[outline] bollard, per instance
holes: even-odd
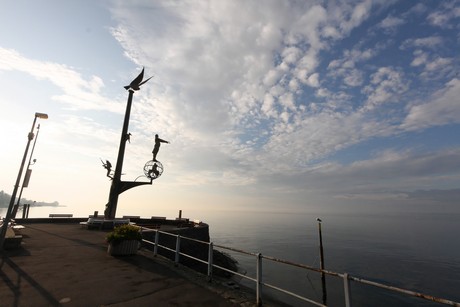
[[[26,218],[27,208],[28,205],[27,204],[23,204],[23,208],[22,217],[24,219]]]

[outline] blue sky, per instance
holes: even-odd
[[[107,201],[110,184],[99,159],[108,159],[115,165],[127,95],[124,87],[145,67],[145,75],[154,77],[134,95],[130,125],[131,141],[126,150],[123,180],[133,180],[142,174],[143,165],[150,159],[156,133],[172,143],[162,145],[158,158],[166,168],[163,175],[150,186],[137,187],[122,194],[118,206],[118,214],[167,215],[180,209],[309,210],[314,207],[329,210],[347,210],[357,205],[376,210],[422,209],[458,211],[460,174],[460,104],[459,47],[460,1],[366,1],[264,1],[262,6],[259,1],[42,1],[14,1],[0,11],[0,79],[3,89],[0,94],[0,136],[2,140],[0,189],[11,194],[35,111],[49,114],[49,120],[42,120],[30,186],[24,190],[24,197],[39,201],[57,201],[69,211],[84,214],[103,209]]]

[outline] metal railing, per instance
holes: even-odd
[[[207,265],[207,275],[210,281],[213,275],[213,269],[216,268],[238,276],[247,280],[254,282],[256,287],[256,302],[258,306],[262,304],[262,286],[272,289],[316,306],[328,306],[324,304],[263,281],[262,277],[263,259],[274,262],[283,264],[340,278],[343,279],[345,307],[351,307],[351,294],[350,281],[372,286],[379,288],[438,303],[450,306],[460,307],[460,303],[454,301],[433,296],[397,287],[352,276],[347,273],[339,273],[289,261],[243,250],[216,244],[167,232],[149,228],[141,227],[142,232],[155,232],[154,242],[144,239],[142,241],[147,244],[153,245],[153,250],[154,256],[158,255],[158,248],[162,248],[174,253],[174,261],[176,265],[179,264],[181,255]],[[251,277],[241,273],[218,265],[213,262],[213,252],[215,247],[249,256],[255,257],[256,261],[256,277]],[[207,261],[185,253],[181,252],[181,240],[189,240],[201,244],[208,245],[208,252]],[[159,238],[160,234],[176,237],[175,245],[174,249],[164,245],[159,244]]]

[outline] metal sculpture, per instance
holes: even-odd
[[[161,175],[163,172],[163,165],[158,161],[151,160],[147,162],[144,167],[144,173],[146,177],[152,180],[156,179],[161,176]]]
[[[156,157],[160,148],[161,143],[168,143],[169,145],[169,141],[166,141],[158,137],[158,134],[156,134],[155,137],[155,143],[154,148],[152,152],[153,156],[153,161],[157,162]]]
[[[151,77],[143,81],[144,73],[144,67],[141,72],[129,85],[124,87],[129,93],[120,142],[116,166],[111,177],[111,165],[106,163],[102,165],[107,169],[107,175],[111,178],[112,182],[109,195],[109,199],[104,212],[105,219],[114,219],[115,217],[119,194],[131,188],[142,185],[152,184],[153,180],[161,176],[163,169],[163,165],[157,161],[148,161],[144,168],[144,175],[151,180],[147,182],[123,181],[121,179],[123,164],[126,142],[130,142],[131,133],[128,132],[129,121],[133,95],[135,91],[140,90],[140,86],[144,84],[152,78]]]

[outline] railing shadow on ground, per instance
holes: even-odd
[[[402,295],[404,295],[444,305],[460,307],[460,303],[450,300],[429,295],[419,292],[405,289],[349,275],[348,273],[340,273],[318,268],[311,266],[269,256],[251,252],[231,247],[220,245],[191,238],[154,229],[142,227],[141,229],[142,233],[146,233],[155,232],[154,241],[143,239],[143,243],[152,247],[154,255],[158,254],[160,248],[170,253],[170,258],[175,264],[179,264],[182,257],[193,260],[207,267],[206,273],[209,280],[212,280],[215,269],[234,275],[254,283],[255,285],[255,299],[257,305],[262,305],[262,293],[263,288],[274,290],[304,302],[317,306],[328,306],[323,302],[318,302],[311,299],[278,286],[264,281],[262,277],[263,265],[263,261],[269,261],[274,263],[278,263],[305,270],[322,274],[342,280],[343,284],[343,294],[345,307],[352,307],[351,292],[351,282],[374,287]],[[255,276],[249,276],[240,272],[218,265],[213,262],[213,252],[215,248],[233,252],[255,258]],[[187,241],[206,246],[207,252],[207,257],[198,257],[182,252],[181,245],[181,241]],[[163,245],[160,240],[160,236],[168,236],[174,239],[174,245],[169,239],[169,244]]]
[[[31,276],[26,272],[21,269],[16,263],[7,256],[3,256],[1,259],[0,268],[0,273],[1,279],[10,289],[14,296],[14,301],[13,306],[19,306],[19,299],[21,294],[19,286],[23,280],[30,284],[49,304],[49,306],[61,306],[58,300],[55,299],[51,293],[44,288]],[[13,281],[5,272],[5,265],[9,266],[9,267],[16,275]]]

